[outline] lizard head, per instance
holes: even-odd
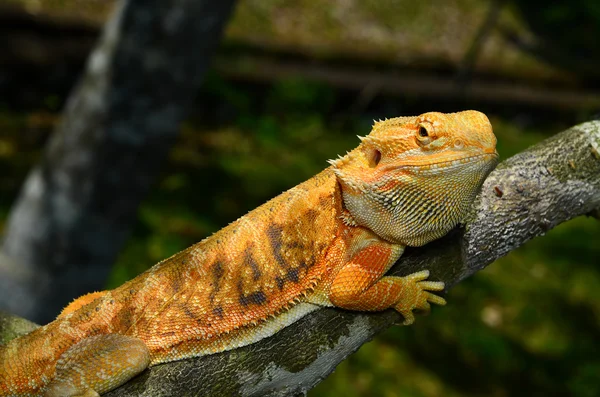
[[[330,162],[341,186],[344,204],[356,224],[366,227],[388,241],[413,246],[419,246],[445,235],[463,219],[484,180],[497,163],[496,141],[490,122],[484,114],[476,111],[465,111],[460,113],[446,114],[431,112],[415,117],[402,117],[376,122],[370,134],[360,138],[363,143],[345,156]]]

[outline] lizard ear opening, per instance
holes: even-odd
[[[369,156],[369,165],[372,169],[373,168],[377,166],[381,160],[381,156],[382,156],[381,152],[377,149],[373,148],[374,149],[371,149],[368,156]]]

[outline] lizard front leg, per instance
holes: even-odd
[[[430,310],[430,303],[444,305],[447,301],[429,291],[442,291],[444,287],[444,282],[425,281],[429,275],[429,271],[425,270],[403,277],[389,276],[384,275],[404,251],[404,246],[393,244],[377,239],[369,239],[365,247],[358,250],[341,268],[334,278],[329,290],[328,296],[331,303],[336,306],[345,309],[361,311],[378,311],[393,308],[402,314],[404,318],[403,324],[408,325],[414,322],[413,310],[417,309],[426,312]]]

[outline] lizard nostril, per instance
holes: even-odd
[[[455,140],[454,145],[454,147],[458,149],[462,149],[464,145],[462,141],[460,140]]]

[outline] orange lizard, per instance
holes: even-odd
[[[55,321],[0,347],[0,396],[97,396],[119,386],[151,365],[219,352],[250,344],[270,336],[320,307],[329,306],[361,311],[379,311],[392,307],[403,315],[405,325],[414,322],[413,310],[428,311],[431,303],[443,305],[445,300],[431,292],[444,290],[443,282],[428,281],[429,272],[424,270],[405,277],[383,276],[409,246],[421,246],[444,235],[460,222],[485,178],[497,163],[496,140],[487,116],[474,110],[451,114],[426,113],[416,117],[401,117],[377,122],[358,147],[339,159],[329,161],[331,166],[307,181],[283,193],[206,239],[159,263],[149,270],[114,290],[85,295],[66,307]]]

